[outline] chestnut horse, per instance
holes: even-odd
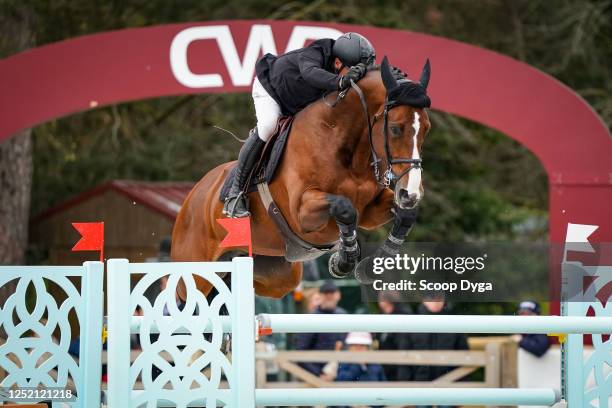
[[[423,194],[421,175],[421,150],[424,139],[431,126],[426,109],[430,105],[426,90],[429,79],[429,62],[425,65],[419,82],[409,81],[397,68],[391,68],[385,56],[381,67],[369,67],[367,75],[346,92],[326,96],[331,99],[336,98],[336,103],[331,104],[325,99],[311,104],[296,115],[285,148],[284,155],[269,186],[273,198],[294,234],[306,242],[317,245],[337,243],[338,250],[330,260],[330,273],[339,278],[355,270],[361,256],[356,237],[356,228],[375,229],[394,219],[394,227],[379,251],[392,256],[397,252],[416,217],[416,207]],[[231,250],[218,246],[226,232],[215,220],[222,217],[222,203],[219,198],[220,191],[235,162],[228,162],[209,171],[194,187],[186,199],[175,222],[172,240],[172,260],[177,261],[215,261]],[[301,262],[290,263],[285,258],[285,240],[269,216],[259,194],[255,192],[249,194],[254,260],[254,284],[257,295],[279,298],[291,291],[300,283],[302,273]],[[197,280],[198,289],[208,294],[211,286],[202,280]]]

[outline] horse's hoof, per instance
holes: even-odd
[[[359,283],[365,285],[369,285],[373,283],[375,279],[372,271],[373,263],[372,261],[373,257],[369,256],[360,261],[356,267],[354,272],[355,278]]]
[[[339,252],[335,252],[330,256],[328,266],[329,272],[332,277],[339,279],[347,277],[353,269],[353,267],[346,271],[341,268],[340,263],[341,261]]]

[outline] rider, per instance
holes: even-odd
[[[350,80],[356,82],[366,74],[366,67],[375,61],[375,52],[371,43],[360,34],[350,32],[344,34],[337,39],[319,39],[308,46],[277,57],[269,53],[263,56],[256,64],[256,77],[253,84],[252,92],[258,124],[250,133],[239,154],[237,167],[232,185],[224,204],[223,213],[231,217],[245,217],[249,215],[247,199],[243,193],[245,185],[253,167],[259,158],[267,140],[272,136],[276,128],[278,119],[282,115],[292,116],[327,92],[340,91],[350,87]]]

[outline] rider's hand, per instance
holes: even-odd
[[[339,83],[339,89],[342,90],[346,89],[350,87],[350,81],[357,82],[367,74],[367,68],[365,64],[361,63],[356,65],[351,67],[350,67],[346,75],[342,76]]]

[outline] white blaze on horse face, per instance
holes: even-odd
[[[409,171],[408,183],[407,190],[409,195],[416,194],[417,200],[420,200],[422,195],[422,169],[419,167],[413,168]],[[413,146],[412,159],[420,159],[420,155],[418,149],[418,137],[420,129],[420,117],[419,113],[415,112],[414,115],[413,127],[414,131],[413,142]]]

